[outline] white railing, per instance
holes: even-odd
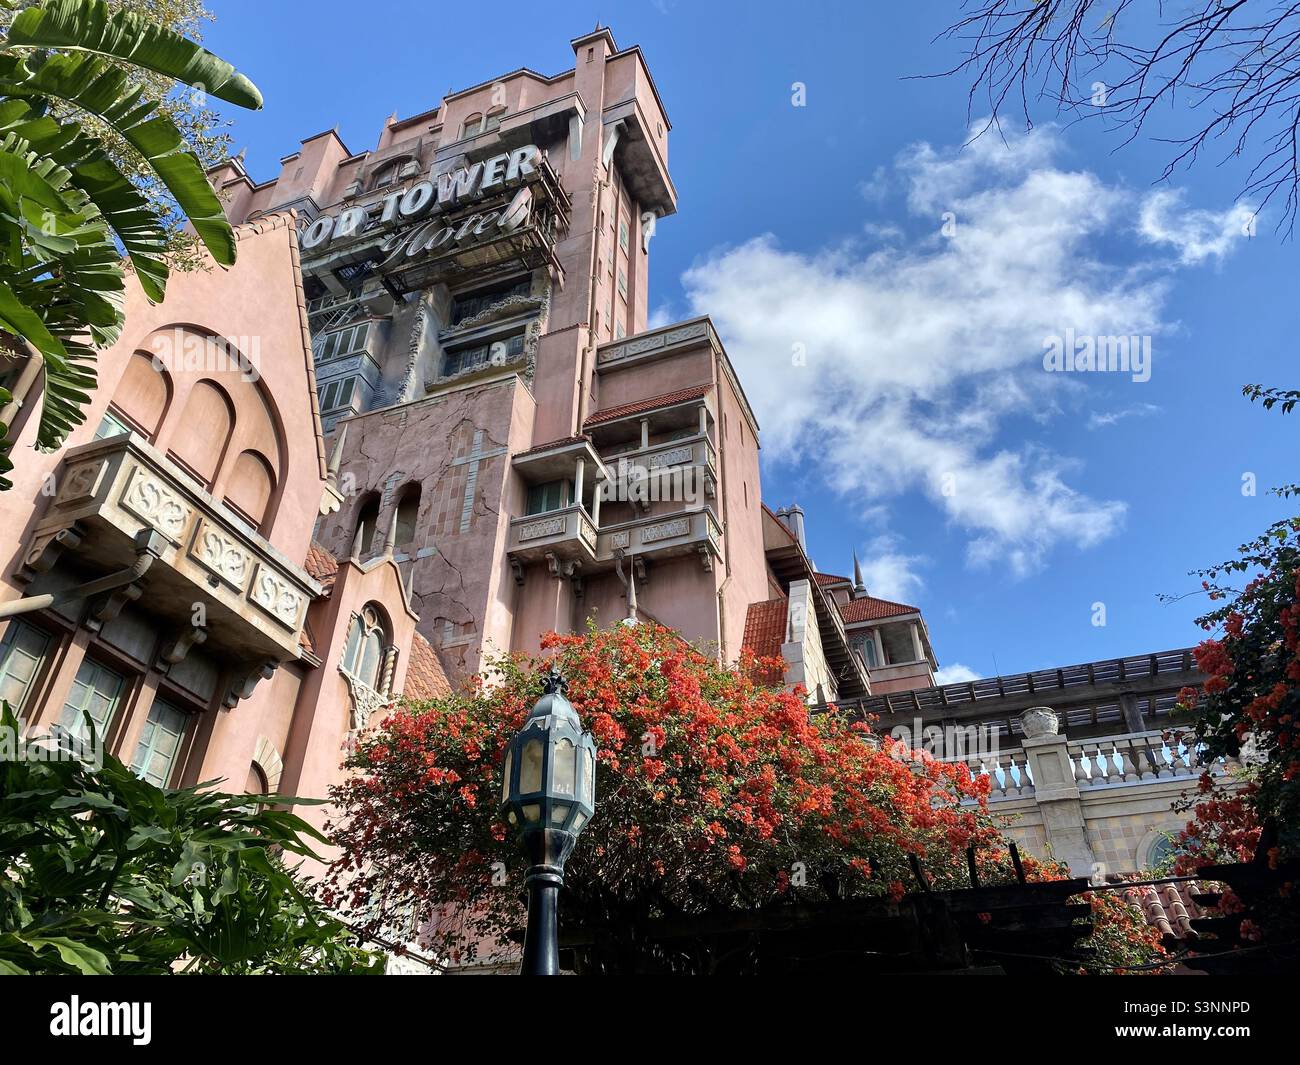
[[[1080,789],[1104,785],[1191,776],[1199,772],[1202,767],[1198,752],[1179,737],[1166,738],[1160,731],[1068,742],[1068,756],[1073,767],[1076,784]]]

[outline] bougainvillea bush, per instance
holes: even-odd
[[[1249,739],[1250,782],[1246,791],[1227,797],[1205,783],[1207,808],[1193,821],[1183,839],[1184,851],[1198,859],[1226,861],[1248,860],[1263,819],[1276,818],[1281,849],[1293,858],[1300,850],[1300,656],[1300,518],[1275,523],[1264,535],[1240,547],[1237,557],[1203,573],[1203,585],[1212,600],[1221,604],[1198,620],[1205,629],[1222,634],[1202,642],[1196,650],[1197,665],[1206,676],[1202,693],[1185,690],[1179,701],[1197,710],[1197,734],[1209,756],[1238,756]],[[1226,583],[1239,574],[1250,578],[1240,590]]]
[[[349,757],[350,776],[332,795],[342,814],[333,834],[343,853],[331,872],[329,901],[373,929],[452,909],[460,918],[426,927],[426,946],[462,962],[518,926],[525,868],[514,837],[498,814],[504,748],[541,692],[541,673],[554,661],[569,680],[569,698],[598,743],[597,812],[568,861],[563,919],[633,940],[645,921],[768,906],[792,897],[807,901],[868,896],[899,898],[914,886],[908,855],[915,855],[936,888],[967,885],[966,849],[975,845],[984,884],[1011,878],[1005,842],[986,804],[987,781],[972,778],[965,766],[898,758],[890,743],[836,712],[812,715],[799,695],[761,682],[774,663],[750,658],[726,669],[667,629],[644,625],[545,637],[542,656],[515,655],[496,660],[461,692],[393,712]]]

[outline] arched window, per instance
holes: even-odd
[[[266,795],[270,793],[269,785],[261,768],[255,763],[250,763],[249,770],[245,786],[245,794],[260,795]]]
[[[416,538],[417,524],[421,495],[421,490],[419,484],[412,484],[404,488],[398,502],[397,511],[396,546],[403,547],[412,544]]]
[[[250,522],[254,528],[260,529],[265,519],[267,508],[274,489],[275,477],[269,462],[255,451],[247,450],[238,456],[227,484],[225,501]]]
[[[483,114],[476,112],[466,118],[462,126],[461,137],[464,138],[476,135],[482,131],[483,125]]]
[[[401,164],[401,160],[395,160],[381,167],[375,174],[371,186],[372,190],[383,189],[395,183],[398,177]]]
[[[215,478],[227,442],[231,436],[234,424],[234,415],[232,405],[223,390],[213,382],[205,379],[195,384],[190,393],[180,420],[181,431],[176,434],[172,446],[173,455],[178,459],[206,485],[210,485]]]
[[[499,128],[506,111],[505,106],[498,106],[488,111],[483,121],[482,128],[483,133]]]
[[[353,547],[358,557],[366,557],[373,549],[373,543],[377,526],[380,501],[378,493],[371,493],[360,502],[354,527]]]
[[[382,670],[387,639],[382,620],[377,609],[369,604],[353,619],[340,668],[354,680],[375,691],[380,690]]]

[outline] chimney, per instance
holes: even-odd
[[[804,512],[797,503],[790,506],[777,510],[776,515],[793,535],[806,554],[807,546],[805,533]]]

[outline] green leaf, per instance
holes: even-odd
[[[263,101],[258,88],[230,64],[177,33],[154,24],[138,13],[123,10],[111,15],[103,0],[48,0],[43,4],[25,9],[13,21],[8,34],[8,45],[92,52],[114,57],[178,80],[228,102],[252,109],[261,109]]]
[[[58,954],[62,961],[84,975],[110,975],[111,971],[108,965],[108,958],[101,952],[84,943],[80,943],[65,937],[27,937],[20,933],[18,938],[31,945],[38,954],[47,947],[52,947]]]
[[[221,265],[233,265],[236,253],[233,232],[202,167],[171,118],[156,113],[156,104],[142,100],[142,90],[129,85],[125,74],[90,54],[53,55],[41,63],[17,63],[13,57],[0,57],[0,92],[30,97],[55,96],[97,116],[114,128],[143,158],[176,201],[215,260]]]

